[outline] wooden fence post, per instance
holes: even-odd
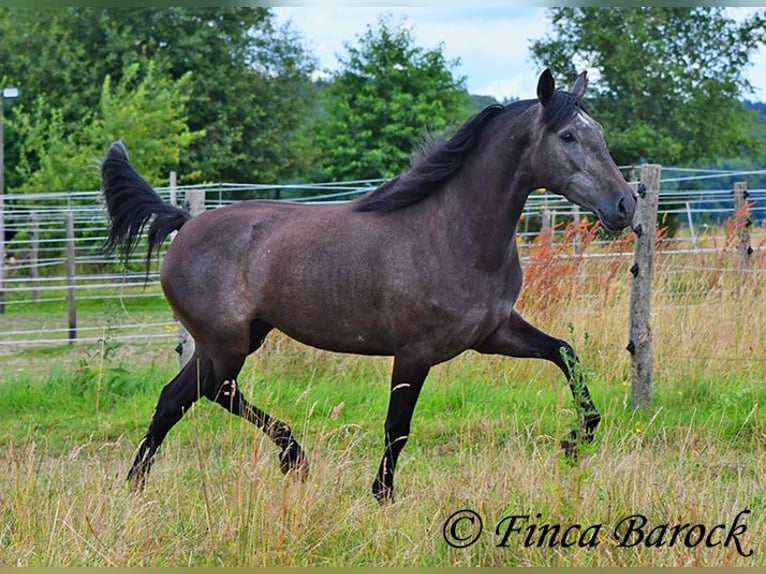
[[[738,267],[740,276],[744,276],[748,269],[750,256],[752,253],[752,248],[750,244],[750,232],[749,228],[751,223],[749,205],[747,201],[747,182],[736,182],[734,186],[735,210],[735,221],[737,226],[738,242]]]
[[[657,213],[660,185],[661,165],[642,165],[641,170],[641,179],[638,185],[638,199],[633,229],[636,235],[635,252],[635,262],[631,269],[632,279],[630,302],[630,318],[628,350],[632,356],[631,378],[632,390],[632,405],[634,409],[651,407],[652,401],[652,385],[653,363],[652,336],[650,324],[653,259],[656,241]]]
[[[687,219],[690,231],[690,237],[692,242],[692,246],[695,252],[698,250],[698,244],[696,236],[691,208],[691,204],[688,200],[685,204],[687,216]]]
[[[541,211],[541,228],[540,232],[542,239],[542,244],[548,247],[553,244],[553,224],[554,216],[552,211],[544,204]]]
[[[541,209],[541,232],[549,232],[552,226],[552,221],[551,212],[549,208],[544,204]]]
[[[170,202],[173,206],[177,206],[177,171],[170,171],[169,176],[169,182]]]
[[[66,244],[67,262],[66,266],[67,282],[67,288],[69,334],[69,342],[73,343],[77,338],[76,300],[75,297],[75,247],[74,224],[74,217],[72,211],[68,211],[65,216],[66,226]]]
[[[180,367],[183,368],[192,356],[195,348],[195,344],[193,339],[183,325],[179,324],[178,344],[176,348],[179,354],[179,359]],[[205,211],[205,190],[187,190],[185,196],[186,207],[190,214],[194,217]]]

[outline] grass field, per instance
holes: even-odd
[[[766,403],[766,319],[762,273],[739,279],[734,254],[695,256],[683,260],[659,254],[652,320],[655,349],[655,405],[643,413],[630,409],[630,356],[626,351],[629,262],[582,262],[554,268],[551,257],[529,264],[520,308],[528,319],[548,332],[569,339],[581,355],[594,399],[604,417],[595,442],[575,464],[563,460],[557,444],[576,420],[567,385],[554,365],[467,353],[432,370],[414,416],[412,433],[397,470],[397,501],[381,509],[369,492],[380,458],[391,359],[332,354],[305,347],[275,333],[248,363],[238,382],[252,402],[292,424],[311,461],[311,476],[302,484],[279,474],[276,448],[254,427],[201,400],[168,435],[143,494],[130,493],[124,478],[162,387],[176,372],[177,358],[172,343],[103,343],[9,351],[0,356],[0,443],[0,566],[317,565],[431,566],[436,565],[696,565],[753,566],[766,564],[766,423],[761,406]],[[144,302],[121,310],[148,321],[166,319],[167,307]],[[57,309],[25,310],[22,324],[45,323]],[[463,549],[448,545],[468,543],[479,522],[459,510],[474,510],[484,523],[479,540]],[[753,267],[764,269],[763,254],[756,252]]]

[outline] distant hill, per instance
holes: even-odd
[[[744,104],[746,109],[755,110],[758,114],[758,123],[766,122],[766,102],[753,102],[745,100]]]
[[[500,103],[494,97],[486,95],[469,94],[470,102],[468,108],[470,114],[476,113],[482,110],[488,106],[493,104]]]

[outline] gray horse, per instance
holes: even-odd
[[[139,447],[128,477],[138,486],[143,485],[155,455],[169,430],[201,395],[262,428],[280,449],[280,469],[303,476],[309,470],[306,458],[290,427],[249,403],[235,382],[247,356],[257,350],[274,327],[306,345],[339,352],[394,357],[382,459],[371,491],[380,502],[392,500],[397,459],[409,437],[412,414],[430,367],[468,351],[545,359],[556,364],[566,376],[582,416],[582,435],[573,430],[561,445],[573,456],[578,440],[591,440],[600,417],[576,366],[572,346],[529,325],[514,308],[523,283],[516,239],[517,224],[530,192],[544,187],[596,213],[606,229],[619,230],[632,222],[636,198],[607,151],[601,126],[586,112],[581,100],[587,84],[585,73],[579,74],[569,92],[556,89],[549,69],[540,74],[535,99],[488,107],[467,121],[452,137],[432,146],[408,171],[357,200],[335,205],[303,205],[289,202],[245,201],[194,217],[162,200],[132,167],[121,141],[111,144],[102,163],[103,191],[111,222],[106,251],[120,250],[127,259],[150,220],[147,265],[153,251],[171,232],[178,230],[161,265],[161,283],[168,302],[197,344],[193,357],[163,389],[146,434]]]

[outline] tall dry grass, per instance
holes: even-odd
[[[306,483],[297,483],[278,475],[273,448],[254,433],[212,428],[193,418],[187,424],[201,426],[199,443],[193,451],[172,443],[164,450],[145,493],[131,496],[120,478],[128,448],[121,444],[44,457],[28,444],[3,455],[7,473],[3,497],[10,500],[13,519],[4,523],[0,556],[3,566],[272,565],[747,565],[762,564],[766,523],[763,518],[763,448],[749,453],[737,451],[713,429],[664,429],[647,438],[648,432],[629,432],[607,423],[597,448],[573,468],[562,463],[552,437],[536,434],[534,426],[517,424],[511,408],[507,417],[468,429],[457,425],[451,454],[435,453],[423,443],[408,449],[401,465],[398,502],[380,509],[367,491],[377,464],[377,449],[369,450],[370,433],[323,427],[306,444],[312,454],[313,474]],[[745,508],[753,511],[744,521],[748,529],[739,537],[746,558],[733,547],[620,547],[611,534],[621,519],[640,512],[654,526],[662,524],[728,524]],[[503,535],[495,530],[504,516],[529,514],[536,523],[602,525],[596,547],[524,546],[524,535],[512,536],[506,547],[498,547]],[[481,514],[485,529],[480,539],[467,549],[453,549],[444,542],[443,525],[452,512],[468,508]],[[224,436],[223,446],[208,435]]]

